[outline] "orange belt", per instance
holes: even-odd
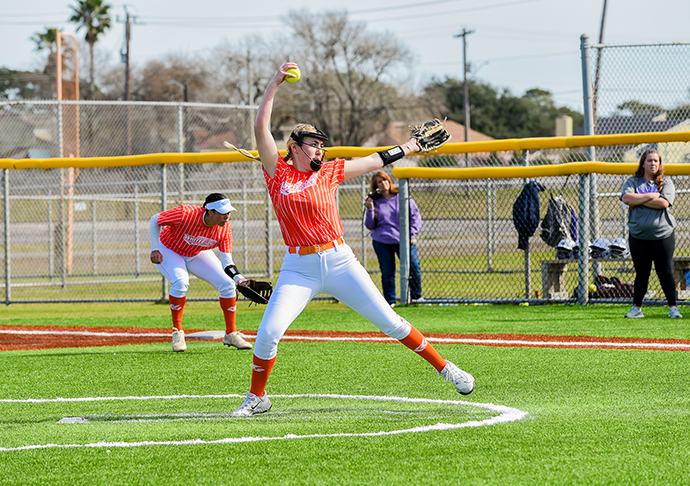
[[[325,243],[308,246],[296,247],[291,246],[288,250],[291,254],[297,253],[302,256],[323,251],[334,248],[338,245],[345,243],[342,237],[341,237],[336,240]]]

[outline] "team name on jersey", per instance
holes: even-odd
[[[185,234],[183,238],[185,243],[190,244],[188,245],[198,246],[206,248],[212,247],[216,244],[216,240],[209,238],[201,236],[196,236],[188,234]]]
[[[659,192],[658,186],[654,182],[650,181],[639,185],[637,188],[637,192],[643,194],[651,193],[655,192]]]
[[[304,191],[310,187],[316,184],[318,179],[318,173],[314,172],[308,179],[302,181],[298,181],[294,183],[290,182],[286,180],[282,182],[280,190],[281,194],[287,195]]]

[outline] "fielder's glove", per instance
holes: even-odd
[[[251,280],[246,280],[241,283],[237,284],[237,290],[245,297],[251,301],[250,303],[267,304],[273,290],[272,282],[264,281],[257,281],[250,279]]]
[[[437,119],[433,119],[421,125],[410,127],[411,131],[411,137],[416,139],[422,152],[428,152],[436,149],[447,142],[451,137],[441,121]]]

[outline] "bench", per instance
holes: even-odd
[[[573,265],[574,270],[577,270],[578,260],[572,259],[564,259],[562,260],[544,260],[541,262],[542,282],[542,294],[544,299],[553,300],[560,300],[569,299],[570,295],[565,286],[565,272],[568,271],[568,265]],[[674,269],[674,275],[678,299],[690,299],[690,289],[687,285],[685,274],[686,271],[690,271],[690,257],[673,257]],[[628,264],[633,270],[632,260],[629,258],[617,258],[595,259],[590,258],[590,263],[613,263],[618,262]]]

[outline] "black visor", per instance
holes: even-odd
[[[312,125],[316,132],[306,131],[301,131],[296,134],[293,132],[290,136],[293,140],[297,142],[298,146],[302,145],[304,138],[311,137],[316,139],[323,140],[324,142],[329,140],[328,136],[322,131],[318,128]]]

